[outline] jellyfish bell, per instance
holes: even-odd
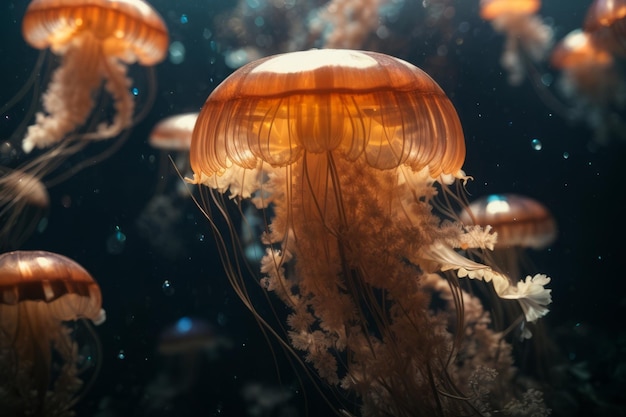
[[[189,171],[189,151],[193,129],[198,116],[198,112],[190,112],[173,115],[165,118],[161,120],[155,125],[150,133],[148,141],[153,148],[161,150],[161,156],[159,166],[159,176],[160,184],[157,191],[157,194],[162,192],[167,183],[167,179],[171,177],[178,177],[172,168],[172,162],[176,170],[184,175],[188,175]],[[183,186],[182,182],[177,181],[179,194],[185,194],[187,190]]]
[[[264,58],[241,67],[212,92],[201,110],[193,132],[190,157],[194,183],[205,185],[211,195],[202,201],[213,201],[226,219],[226,230],[222,232],[209,204],[203,208],[212,225],[227,275],[238,295],[261,323],[268,323],[255,308],[237,250],[243,250],[230,213],[240,211],[239,205],[230,205],[225,193],[238,203],[249,198],[260,211],[265,223],[265,255],[261,261],[261,287],[281,300],[290,309],[283,344],[304,353],[304,358],[325,384],[357,393],[366,415],[457,415],[471,410],[449,367],[463,335],[450,335],[441,315],[429,314],[430,298],[420,285],[427,275],[456,270],[458,276],[490,281],[500,297],[517,299],[531,321],[547,313],[549,278],[538,274],[517,286],[487,266],[463,257],[455,249],[463,245],[490,246],[495,238],[479,226],[463,231],[459,224],[444,221],[433,212],[433,201],[440,191],[452,193],[447,184],[467,178],[462,170],[466,144],[456,110],[439,86],[425,72],[403,60],[375,52],[325,49],[297,52]],[[461,296],[456,288],[450,291],[458,309],[450,312],[457,324],[463,320]]]
[[[23,171],[0,167],[0,248],[7,250],[12,250],[16,249],[41,226],[49,211],[50,200],[47,188],[37,177]]]
[[[175,151],[188,151],[191,143],[191,137],[194,126],[198,116],[198,112],[192,112],[179,114],[167,117],[158,122],[151,131],[149,138],[149,144],[153,147],[159,149]]]
[[[28,154],[35,148],[45,148],[63,141],[78,128],[85,125],[94,113],[94,96],[104,81],[104,88],[113,100],[115,114],[111,123],[101,119],[94,130],[81,134],[82,139],[106,139],[116,136],[133,124],[134,100],[129,89],[131,82],[127,75],[127,65],[137,62],[146,66],[152,66],[164,59],[169,41],[168,30],[159,14],[142,0],[99,0],[95,1],[77,0],[34,0],[29,4],[22,23],[22,33],[27,43],[38,49],[48,48],[61,57],[60,66],[56,69],[42,98],[43,111],[37,113],[35,123],[29,127],[22,143],[23,150]]]
[[[73,406],[92,380],[82,381],[85,359],[81,355],[75,334],[78,323],[86,324],[87,320],[100,325],[105,319],[99,286],[85,269],[74,261],[61,255],[44,251],[14,251],[0,255],[0,352],[0,373],[4,374],[0,381],[4,395],[0,395],[4,411],[11,410],[8,415],[65,415]],[[97,359],[97,349],[89,354]],[[87,360],[87,367],[95,365]],[[91,332],[91,336],[97,341],[95,333]],[[92,375],[95,379],[96,370]]]
[[[549,246],[556,238],[557,232],[555,220],[547,208],[536,200],[529,197],[508,193],[510,194],[494,194],[477,199],[470,203],[467,210],[461,213],[460,220],[466,224],[478,224],[484,226],[490,225],[498,236],[495,248],[504,248],[518,246],[526,248],[543,249]]]

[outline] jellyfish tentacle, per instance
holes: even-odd
[[[43,148],[59,142],[67,135],[82,125],[92,111],[94,104],[93,94],[100,86],[102,76],[101,58],[101,46],[92,36],[86,35],[75,41],[73,48],[68,49],[60,66],[55,70],[47,91],[43,96],[43,112],[36,113],[36,123],[28,127],[27,133],[23,140],[22,145],[24,152],[29,153],[35,148]]]

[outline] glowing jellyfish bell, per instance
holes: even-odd
[[[480,0],[480,18],[490,21],[495,31],[505,34],[505,49],[501,58],[501,64],[508,72],[508,77],[510,85],[519,85],[523,80],[526,73],[525,67],[532,63],[536,63],[544,59],[552,45],[553,35],[553,30],[536,15],[541,6],[541,0]]]
[[[62,57],[60,65],[55,71],[43,96],[43,111],[36,114],[35,123],[29,127],[22,143],[23,150],[28,153],[35,148],[45,148],[63,141],[67,136],[86,124],[93,113],[95,95],[104,81],[104,88],[112,98],[115,115],[111,123],[103,119],[93,131],[82,133],[80,139],[103,139],[116,136],[133,123],[134,100],[130,90],[131,81],[127,76],[127,65],[137,62],[150,67],[165,58],[169,40],[168,31],[161,17],[149,4],[141,0],[32,0],[28,7],[22,23],[22,30],[25,41],[37,49],[48,48],[54,53]]]
[[[429,295],[419,286],[426,272],[457,271],[459,276],[490,280],[502,298],[514,298],[527,307],[529,321],[546,314],[550,291],[542,287],[550,280],[539,274],[518,287],[486,266],[466,259],[453,249],[464,244],[489,245],[493,237],[478,227],[464,231],[452,222],[443,223],[433,213],[431,204],[439,189],[449,194],[446,184],[466,177],[461,169],[465,156],[464,136],[456,111],[439,86],[422,70],[400,59],[374,52],[325,49],[290,53],[261,59],[241,67],[213,91],[202,108],[193,133],[190,160],[194,176],[189,181],[206,185],[228,222],[225,234],[212,222],[229,280],[247,307],[263,322],[250,297],[240,266],[235,264],[242,257],[229,252],[228,234],[234,246],[241,249],[234,221],[230,218],[228,200],[219,193],[229,193],[232,200],[251,199],[267,223],[263,240],[267,249],[261,261],[262,287],[272,292],[290,308],[287,339],[294,348],[302,351],[321,379],[330,385],[354,391],[372,415],[406,416],[469,413],[450,368],[455,344],[440,316],[429,314]],[[461,310],[451,313],[461,318]],[[211,221],[211,208],[205,207]]]
[[[83,384],[80,373],[85,367],[86,358],[82,357],[75,336],[76,320],[85,319],[99,325],[105,318],[99,286],[88,272],[73,260],[58,254],[42,251],[16,251],[0,254],[0,362],[0,374],[7,373],[10,377],[0,377],[2,396],[3,410],[15,413],[9,415],[64,415],[74,404]],[[97,352],[91,352],[89,356],[97,356]]]

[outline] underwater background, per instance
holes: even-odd
[[[257,323],[232,290],[223,271],[208,223],[191,199],[176,193],[182,182],[161,152],[147,142],[153,126],[168,115],[198,111],[211,91],[233,71],[238,59],[247,59],[231,52],[243,47],[259,56],[287,51],[293,45],[307,48],[320,46],[316,39],[307,39],[306,27],[315,9],[324,5],[322,1],[284,0],[154,1],[150,3],[162,16],[170,33],[169,58],[154,67],[156,84],[151,85],[149,71],[136,65],[129,68],[139,110],[153,88],[154,104],[117,151],[101,162],[86,168],[50,189],[50,208],[46,223],[19,248],[56,252],[76,260],[92,274],[101,287],[107,322],[95,328],[102,347],[96,359],[102,364],[96,380],[75,408],[77,416],[330,416],[330,409],[315,388],[293,369],[289,357],[261,332]],[[545,103],[527,79],[519,86],[511,86],[499,62],[505,38],[479,17],[479,1],[429,2],[388,0],[382,13],[392,34],[384,41],[369,37],[361,47],[403,58],[426,71],[438,82],[456,107],[466,137],[467,155],[463,170],[474,179],[466,186],[471,199],[495,193],[515,193],[533,197],[547,206],[557,220],[558,238],[546,250],[529,252],[537,271],[550,275],[553,301],[544,322],[548,337],[564,360],[561,367],[550,370],[553,389],[544,391],[546,402],[556,416],[626,416],[626,346],[624,266],[626,133],[612,131],[606,144],[593,139],[598,130],[583,120],[566,120]],[[21,23],[28,1],[3,1],[0,7],[0,92],[2,103],[10,99],[29,76],[39,55],[21,37]],[[183,317],[201,318],[212,325],[219,343],[202,357],[174,358],[158,353],[162,332]],[[539,14],[552,26],[556,40],[582,25],[590,1],[545,0]],[[0,133],[3,140],[11,135],[26,110],[18,106],[0,115]],[[428,7],[443,5],[448,12],[434,20]],[[558,78],[558,71],[543,63],[543,79]],[[83,156],[77,155],[66,163],[68,168]],[[379,7],[377,2],[363,2],[362,7]],[[106,150],[106,143],[93,145]],[[263,297],[261,290],[251,297]]]

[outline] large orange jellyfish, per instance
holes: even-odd
[[[137,62],[150,67],[165,58],[169,40],[167,28],[158,13],[142,0],[33,0],[29,5],[23,20],[22,29],[24,39],[35,48],[42,49],[48,48],[54,53],[62,57],[60,66],[56,69],[43,96],[43,111],[36,114],[35,123],[29,127],[22,143],[23,150],[27,153],[34,148],[45,148],[65,140],[67,136],[88,123],[94,109],[96,94],[104,82],[104,88],[113,100],[114,116],[111,123],[101,119],[95,130],[81,133],[80,138],[84,140],[104,139],[116,136],[133,124],[134,100],[130,88],[131,82],[127,76],[127,65]]]
[[[248,294],[238,252],[231,252],[230,244],[241,250],[235,224],[227,211],[240,209],[219,193],[227,193],[239,204],[250,198],[266,223],[263,241],[267,247],[261,263],[261,286],[281,299],[292,312],[287,319],[289,342],[330,386],[351,391],[360,398],[362,415],[377,416],[461,415],[472,412],[474,405],[465,377],[482,365],[497,368],[494,350],[485,350],[480,362],[455,363],[459,339],[464,339],[462,303],[455,276],[451,276],[450,294],[454,320],[430,310],[430,293],[421,286],[433,273],[456,270],[458,275],[491,281],[500,297],[517,299],[531,322],[546,313],[550,297],[545,274],[529,277],[517,285],[485,265],[463,258],[453,247],[491,247],[495,238],[479,226],[463,228],[459,223],[444,221],[431,211],[439,184],[444,193],[452,193],[445,185],[466,177],[461,169],[465,156],[464,136],[456,111],[442,90],[427,74],[405,61],[374,52],[326,49],[291,53],[265,58],[241,67],[211,93],[201,111],[193,133],[190,160],[194,175],[191,182],[207,185],[220,213],[225,215],[229,230],[222,234],[212,214],[215,210],[208,203],[204,209],[213,226],[229,280],[243,301],[263,323]]]
[[[502,67],[507,71],[509,83],[513,85],[519,85],[524,80],[527,65],[539,62],[544,59],[552,46],[553,32],[552,28],[546,24],[536,14],[541,5],[541,0],[480,0],[480,15],[482,19],[490,21],[494,30],[505,35],[505,48],[501,60]]]
[[[74,261],[58,254],[42,251],[17,251],[0,254],[0,353],[0,406],[4,415],[70,416],[72,407],[86,388],[82,379],[97,359],[98,351],[97,339],[92,330],[89,334],[95,344],[92,351],[84,350],[87,346],[80,345],[76,333],[82,330],[77,321],[89,320],[97,324],[102,323],[105,318],[99,286],[88,272]]]

